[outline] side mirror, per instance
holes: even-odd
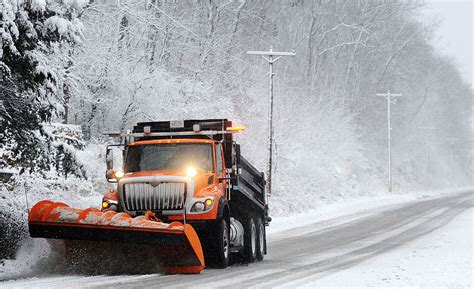
[[[241,157],[240,150],[240,145],[238,144],[234,144],[234,149],[235,153],[234,158],[234,162],[236,173],[239,174],[240,162]]]
[[[120,153],[125,154],[124,145],[122,144],[112,144],[107,146],[106,151],[105,159],[106,163],[106,178],[108,182],[115,183],[123,176],[123,171],[119,168],[123,168],[123,156],[119,159]],[[114,152],[114,150],[117,150],[120,149],[120,152]]]
[[[106,153],[106,159],[107,173],[111,170],[113,170],[113,159],[114,161],[113,150],[111,148],[107,148]]]
[[[235,154],[238,160],[239,159],[240,161],[240,144],[235,144]]]
[[[115,175],[115,173],[116,173],[114,169],[108,169],[106,172],[106,177],[107,181],[113,183],[117,182]]]

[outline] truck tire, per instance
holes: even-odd
[[[205,251],[206,262],[210,267],[219,268],[223,269],[229,266],[230,260],[230,243],[229,228],[226,219],[220,219],[212,231],[212,236],[208,236],[208,246],[206,246]]]
[[[261,262],[264,258],[266,247],[266,238],[265,227],[263,221],[261,217],[257,217],[256,221],[257,239],[257,245],[256,260]]]
[[[245,225],[244,230],[244,260],[250,263],[255,262],[255,261],[257,257],[257,231],[254,219],[255,218],[249,217]]]

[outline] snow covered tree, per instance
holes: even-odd
[[[53,142],[50,135],[46,133],[43,127],[43,123],[50,121],[52,117],[61,113],[63,109],[62,93],[57,89],[61,85],[65,85],[58,65],[51,65],[59,60],[55,58],[62,49],[81,42],[83,26],[78,19],[78,14],[87,3],[83,1],[57,1],[35,0],[23,1],[7,0],[0,3],[0,101],[0,154],[2,154],[3,166],[23,168],[33,171],[40,171],[49,170],[55,159],[61,159],[56,154],[64,155],[65,147],[62,143]],[[73,161],[73,156],[69,156],[67,162],[72,168],[68,168],[78,175],[84,175]]]
[[[316,179],[327,180],[310,186],[331,187],[344,192],[341,186],[330,184],[351,178],[361,192],[370,189],[365,185],[375,179],[384,180],[386,157],[386,129],[380,124],[386,121],[385,105],[374,95],[388,89],[404,94],[393,110],[393,148],[397,155],[393,166],[403,173],[397,179],[419,180],[425,166],[424,138],[416,128],[426,123],[436,123],[438,129],[433,137],[439,142],[439,159],[449,155],[449,146],[440,144],[449,136],[467,140],[470,136],[469,116],[472,92],[457,75],[455,66],[436,55],[429,40],[433,28],[419,21],[419,12],[424,6],[423,1],[370,1],[331,0],[193,1],[150,0],[108,1],[94,1],[81,18],[86,38],[82,49],[73,55],[75,65],[70,69],[81,81],[78,94],[71,96],[70,113],[76,124],[81,125],[87,138],[97,138],[104,129],[123,129],[140,120],[228,116],[247,124],[249,129],[240,140],[251,158],[260,168],[264,168],[267,156],[260,148],[267,140],[268,79],[266,63],[245,54],[246,50],[264,50],[273,45],[276,50],[296,50],[297,57],[277,62],[275,81],[276,180],[288,180],[286,184],[276,185],[283,191],[299,178],[302,170],[312,182]],[[308,157],[322,168],[313,179],[312,171],[301,166]],[[459,152],[459,159],[470,157]],[[318,147],[310,152],[304,150],[308,147]],[[298,128],[304,123],[309,126],[304,129]]]

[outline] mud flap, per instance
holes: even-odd
[[[133,218],[125,213],[117,213],[112,211],[104,212],[94,209],[79,210],[71,208],[65,204],[46,201],[41,201],[34,206],[29,213],[28,219],[30,236],[34,238],[41,238],[98,242],[103,243],[136,246],[145,244],[144,249],[148,248],[152,250],[151,258],[158,258],[159,263],[163,266],[166,273],[186,273],[191,274],[198,273],[203,270],[205,266],[202,248],[198,237],[192,225],[173,222],[169,224],[158,221],[150,220],[143,216]]]

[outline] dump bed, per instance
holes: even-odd
[[[236,199],[243,202],[242,198],[245,198],[251,201],[253,205],[261,209],[265,209],[265,183],[264,174],[260,172],[245,159],[244,157],[240,156],[239,168],[240,173],[236,175],[232,188],[231,200]]]

